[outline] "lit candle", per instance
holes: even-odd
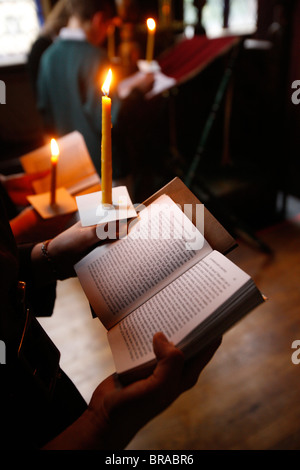
[[[102,91],[104,95],[102,98],[102,133],[101,156],[101,180],[102,200],[102,204],[112,205],[112,156],[111,133],[112,124],[111,121],[111,99],[108,95],[112,78],[112,73],[111,68],[108,73],[107,77],[102,87]]]
[[[160,17],[161,15],[160,22],[166,26],[170,25],[171,15],[171,0],[162,0],[161,4]]]
[[[147,21],[148,32],[147,47],[146,56],[146,60],[150,62],[153,60],[154,50],[155,32],[156,28],[156,24],[154,19],[152,18],[148,18]]]
[[[50,198],[50,202],[51,206],[56,204],[56,179],[57,167],[59,152],[59,148],[55,139],[52,139],[51,142],[51,187]]]

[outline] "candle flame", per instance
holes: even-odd
[[[148,30],[152,32],[153,31],[155,31],[156,27],[156,23],[154,19],[152,18],[148,18],[147,20],[147,24]]]
[[[112,79],[112,71],[110,68],[104,83],[102,87],[102,91],[107,97],[109,94],[109,92]]]
[[[59,148],[57,143],[55,139],[51,139],[51,161],[53,162],[57,162],[59,154]]]

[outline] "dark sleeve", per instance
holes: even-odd
[[[38,74],[40,62],[42,55],[47,48],[52,44],[52,39],[44,36],[39,36],[33,44],[30,51],[28,55],[27,64],[27,68],[32,86],[35,93],[36,93],[37,81]]]
[[[1,198],[5,208],[8,219],[10,220],[15,217],[17,216],[18,212],[15,206],[6,190],[1,181],[0,182],[0,198]]]
[[[41,65],[39,68],[36,84],[36,100],[37,108],[43,120],[43,127],[46,133],[55,133],[55,126],[54,119],[52,111],[51,102],[48,89],[47,78],[45,70],[47,70],[47,65],[45,56],[43,55],[40,60]]]
[[[31,257],[31,252],[33,248],[33,244],[18,245],[19,261],[19,280],[26,282],[26,288],[27,302],[33,314],[37,317],[51,316],[53,312],[56,296],[56,282],[50,283],[42,287],[36,287],[35,284],[32,270]]]

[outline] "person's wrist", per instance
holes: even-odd
[[[107,450],[102,437],[106,434],[104,424],[100,427],[89,410],[86,410],[75,422],[43,447],[44,450]]]
[[[49,269],[52,273],[54,278],[58,280],[63,278],[59,264],[55,255],[51,249],[50,246],[52,239],[42,242],[41,247],[41,252],[43,257],[47,263]]]
[[[108,422],[103,415],[103,419],[99,419],[99,415],[95,414],[93,410],[88,407],[85,411],[80,418],[81,423],[81,428],[84,429],[85,438],[87,439],[86,443],[83,447],[88,450],[102,450],[106,449],[111,446],[109,444],[110,440],[107,438],[110,434]]]

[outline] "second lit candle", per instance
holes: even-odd
[[[108,95],[112,78],[112,73],[111,68],[108,73],[107,77],[102,87],[102,91],[104,95],[102,98],[102,132],[101,155],[101,180],[102,200],[102,204],[111,205],[112,203],[112,149],[111,130],[112,126],[111,117],[111,99]]]

